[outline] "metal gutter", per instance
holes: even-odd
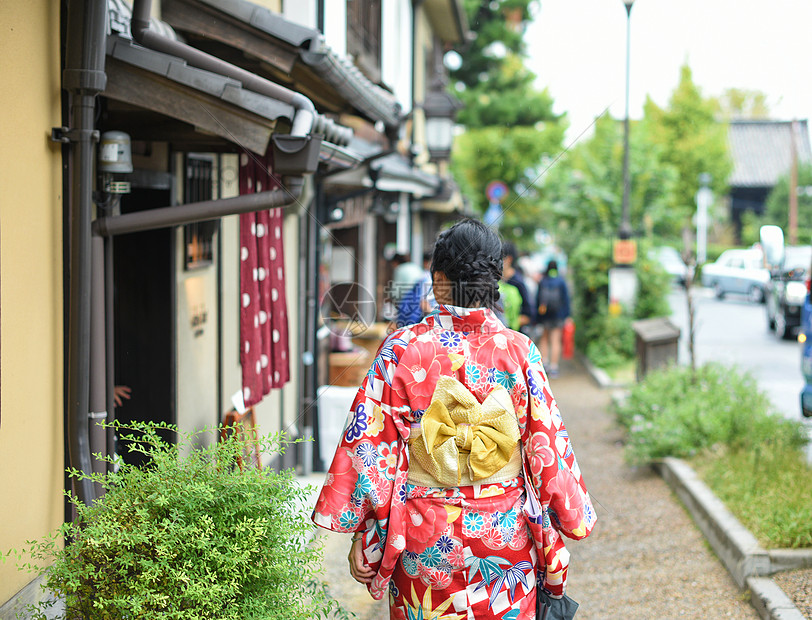
[[[57,139],[70,145],[71,190],[70,195],[70,242],[68,360],[67,413],[68,459],[70,467],[89,474],[93,469],[89,443],[90,307],[91,279],[91,232],[93,178],[95,146],[99,133],[94,130],[95,98],[106,87],[105,48],[107,5],[106,0],[74,0],[68,4],[65,68],[62,75],[63,86],[69,93],[68,127],[55,132]],[[98,495],[89,479],[74,479],[74,488],[79,501],[89,505]]]
[[[108,216],[96,219],[93,224],[93,232],[98,235],[109,236],[168,227],[219,218],[224,216],[289,206],[297,202],[302,195],[304,183],[303,177],[285,178],[285,185],[281,188],[253,194],[245,194],[234,198],[213,200],[159,208],[114,216]]]

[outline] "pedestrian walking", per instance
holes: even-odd
[[[570,316],[570,299],[567,284],[563,277],[559,274],[557,262],[553,259],[549,261],[543,277],[539,284],[537,296],[538,316],[538,322],[541,328],[540,343],[541,354],[549,373],[549,377],[557,377],[559,373],[559,366],[562,348],[562,328]]]
[[[312,516],[316,525],[353,535],[348,557],[351,575],[377,600],[389,593],[390,618],[535,619],[538,605],[564,606],[569,557],[562,536],[578,539],[588,536],[595,525],[596,517],[562,419],[552,394],[538,350],[528,337],[505,327],[494,315],[502,266],[501,241],[495,232],[477,220],[463,220],[438,236],[431,265],[436,309],[420,323],[395,330],[382,345],[354,401],[349,418]]]

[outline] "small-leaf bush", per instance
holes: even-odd
[[[797,450],[806,442],[801,424],[771,413],[769,400],[758,388],[752,376],[735,369],[716,364],[707,364],[693,370],[689,367],[675,366],[647,373],[643,380],[632,387],[627,398],[616,406],[618,420],[628,429],[627,458],[631,463],[644,463],[670,456],[685,458],[714,447],[723,446],[732,450],[750,450],[758,446],[775,445]]]
[[[189,620],[205,618],[228,620],[267,619],[288,620],[321,617],[337,606],[315,579],[322,553],[310,540],[312,530],[305,504],[309,491],[298,484],[291,471],[280,472],[241,467],[240,457],[246,446],[237,437],[200,448],[200,432],[181,437],[177,444],[162,438],[167,432],[178,432],[172,425],[135,423],[129,426],[115,425],[127,447],[146,456],[146,465],[140,467],[115,459],[118,470],[108,474],[87,476],[75,470],[68,473],[77,480],[89,477],[105,489],[105,494],[90,506],[71,498],[77,517],[48,538],[28,543],[31,547],[17,554],[26,569],[45,572],[47,588],[65,601],[65,619],[106,620],[110,619]],[[266,454],[284,451],[287,440],[280,434],[261,438],[261,448]],[[41,603],[34,617],[44,618],[50,603]]]
[[[576,345],[596,366],[606,369],[615,368],[631,361],[635,356],[635,336],[632,326],[634,320],[670,315],[670,309],[667,298],[670,288],[670,277],[657,262],[648,258],[649,243],[641,239],[638,245],[637,258],[634,266],[637,283],[637,291],[634,306],[615,316],[609,314],[609,270],[613,267],[612,256],[612,241],[608,239],[585,239],[575,247],[569,259],[570,274],[573,287],[573,313],[578,329],[576,333]]]

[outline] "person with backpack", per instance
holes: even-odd
[[[566,282],[559,272],[556,260],[550,260],[543,277],[539,284],[537,295],[538,323],[542,329],[540,339],[540,349],[549,377],[555,377],[559,376],[559,364],[562,347],[562,329],[570,314],[570,300]]]

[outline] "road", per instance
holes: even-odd
[[[800,344],[795,340],[781,340],[767,329],[764,306],[749,301],[743,296],[729,295],[721,300],[716,299],[710,290],[695,286],[695,350],[698,363],[713,361],[736,366],[751,373],[755,378],[759,386],[768,396],[778,411],[786,418],[801,419],[799,395],[804,383],[800,368]],[[672,310],[672,322],[681,329],[679,363],[688,363],[688,326],[686,297],[683,289],[674,288],[669,298]]]
[[[804,384],[800,368],[801,346],[796,340],[781,340],[768,330],[764,306],[749,301],[743,296],[729,295],[721,300],[716,299],[710,290],[695,286],[695,352],[697,364],[714,361],[730,366],[735,366],[752,374],[761,390],[768,396],[778,413],[787,418],[804,422],[811,441],[806,451],[808,461],[812,464],[812,419],[803,417],[800,408],[800,392]],[[673,288],[669,298],[672,311],[671,321],[681,330],[679,360],[681,364],[689,364],[687,307],[685,291],[680,288]]]

